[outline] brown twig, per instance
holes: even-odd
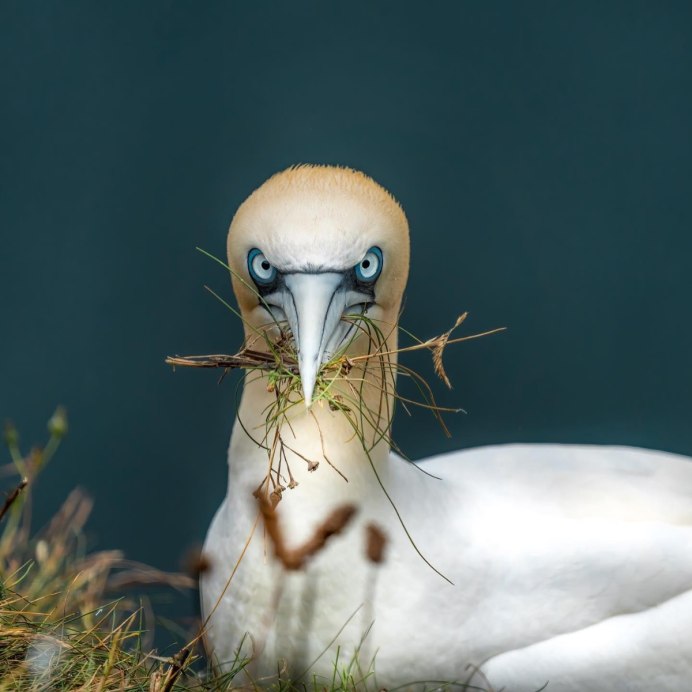
[[[250,369],[276,370],[278,364],[276,356],[272,353],[265,352],[248,349],[243,349],[234,355],[216,354],[207,355],[169,356],[165,359],[166,363],[173,366],[183,366],[201,368]],[[298,364],[288,353],[281,352],[281,366],[294,374],[298,374]]]
[[[387,537],[383,530],[375,523],[370,523],[365,526],[366,538],[366,555],[369,561],[375,564],[381,564],[384,560],[384,552],[387,541]]]
[[[9,510],[12,505],[16,500],[22,491],[26,486],[28,482],[27,478],[23,478],[19,484],[9,493],[0,511],[0,520],[1,522],[5,515]]]
[[[139,586],[155,585],[159,586],[163,585],[177,589],[194,589],[197,585],[196,580],[186,574],[166,572],[144,565],[140,565],[135,568],[116,573],[108,579],[106,586],[108,592],[117,592]]]
[[[451,332],[459,326],[464,321],[468,314],[467,312],[459,316],[451,329],[439,336],[433,337],[425,341],[408,346],[389,351],[386,351],[376,354],[382,356],[396,355],[409,352],[426,349],[433,351],[437,348],[439,349],[441,342],[444,341],[443,348],[449,345],[487,336],[504,331],[505,327],[496,328],[482,332],[452,339],[450,339]],[[366,354],[352,357],[349,360],[353,363],[371,358],[373,354]]]
[[[162,688],[162,692],[171,692],[176,681],[185,667],[185,663],[190,655],[191,651],[188,647],[184,647],[173,656],[170,667],[167,672],[164,684]]]
[[[260,493],[257,498],[267,534],[274,548],[275,555],[287,571],[294,571],[302,569],[310,558],[323,549],[328,539],[340,533],[351,520],[357,511],[355,506],[348,504],[336,507],[315,530],[312,536],[299,548],[291,549],[287,546],[275,508],[269,500]]]

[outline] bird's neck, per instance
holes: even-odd
[[[375,473],[384,481],[387,475],[390,446],[389,434],[394,400],[393,394],[396,354],[356,360],[329,385],[328,397],[318,398],[308,410],[296,394],[291,401],[295,402],[277,416],[277,400],[281,398],[275,379],[265,373],[253,373],[247,379],[234,428],[229,451],[229,497],[236,501],[247,501],[253,494],[262,493],[275,501],[280,499],[282,513],[292,504],[303,512],[313,512],[318,516],[331,510],[335,504],[351,501],[361,503],[379,487]],[[387,352],[396,350],[396,336],[391,336],[387,344]]]

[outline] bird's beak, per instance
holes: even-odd
[[[310,407],[318,373],[320,367],[342,343],[350,326],[340,321],[348,302],[349,293],[344,284],[344,275],[334,272],[322,273],[295,273],[285,275],[285,289],[282,293],[282,306],[296,343],[299,370],[306,407]]]

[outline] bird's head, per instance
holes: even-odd
[[[381,324],[383,332],[395,330],[409,267],[409,237],[407,220],[400,206],[388,192],[364,174],[350,169],[327,166],[298,166],[276,174],[249,196],[234,216],[228,235],[228,261],[233,274],[234,289],[246,326],[246,336],[277,323],[287,323],[295,341],[304,396],[309,406],[320,366],[353,338],[354,324],[342,318],[346,315],[366,313],[368,318]]]

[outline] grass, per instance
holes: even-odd
[[[152,650],[153,614],[143,588],[154,586],[179,589],[195,588],[195,580],[183,574],[169,574],[125,559],[119,551],[87,552],[84,529],[92,507],[92,501],[78,489],[71,492],[44,529],[33,531],[31,525],[33,490],[41,472],[53,457],[67,431],[67,420],[64,410],[58,409],[48,423],[49,436],[45,447],[21,454],[17,430],[10,424],[6,424],[4,437],[11,463],[2,468],[5,476],[12,474],[15,478],[0,513],[0,690],[146,690],[150,692],[191,688],[191,679],[199,689],[221,689],[217,687],[204,687],[199,676],[187,674],[199,656],[188,646],[172,657],[159,657]]]

